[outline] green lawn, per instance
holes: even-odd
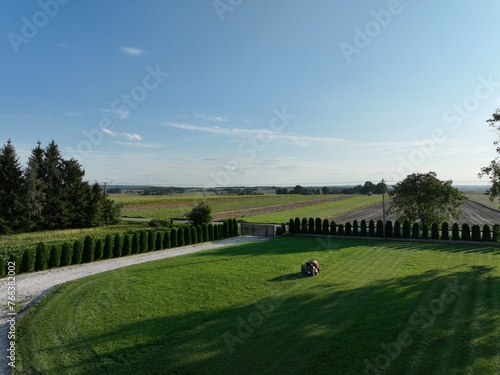
[[[371,366],[386,366],[389,374],[498,374],[500,362],[500,252],[493,247],[409,242],[392,242],[286,236],[275,240],[229,247],[129,267],[71,282],[58,288],[18,322],[16,374],[348,374],[378,373]],[[322,273],[315,278],[302,278],[298,272],[301,264],[311,258],[318,259]]]

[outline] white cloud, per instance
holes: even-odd
[[[132,56],[140,56],[146,52],[145,50],[131,47],[122,47],[121,51],[122,50],[125,53]]]
[[[103,127],[102,131],[104,134],[114,138],[119,137],[123,138],[129,141],[142,141],[142,137],[138,134],[134,133],[120,133]]]
[[[217,126],[202,126],[189,124],[173,123],[162,123],[164,124],[176,128],[190,131],[203,132],[239,138],[247,138],[251,136],[256,136],[266,141],[272,141],[274,140],[301,146],[307,146],[323,144],[337,144],[345,142],[347,141],[341,138],[325,137],[305,136],[281,132],[275,132],[265,129],[253,129],[231,128],[224,128]]]
[[[219,122],[225,122],[227,121],[227,117],[226,115],[222,116],[210,116],[203,113],[201,114],[195,114],[195,117],[204,121]]]

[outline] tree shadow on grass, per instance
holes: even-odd
[[[57,357],[77,353],[90,353],[76,363],[60,364],[57,373],[96,374],[274,374],[278,373],[297,374],[313,371],[318,374],[361,374],[369,362],[375,367],[388,361],[389,374],[407,373],[410,367],[418,373],[429,373],[423,370],[436,368],[445,361],[447,373],[457,373],[466,367],[471,353],[469,348],[474,340],[474,360],[492,363],[499,349],[498,327],[500,323],[498,301],[499,277],[493,275],[494,268],[479,266],[464,271],[444,273],[434,270],[415,275],[378,280],[368,285],[347,290],[320,287],[331,280],[319,277],[309,278],[307,287],[302,283],[276,290],[260,300],[242,306],[213,310],[203,310],[142,320],[119,326],[109,332],[87,336],[61,346],[43,346],[34,350]],[[407,345],[387,355],[381,344],[392,345],[403,332],[407,332]],[[485,297],[482,303],[477,303],[475,295],[478,291]],[[281,281],[279,276],[271,281]]]

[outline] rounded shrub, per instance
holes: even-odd
[[[177,247],[178,245],[177,239],[178,239],[177,229],[173,228],[170,231],[170,237],[171,247]],[[209,234],[210,232],[210,225],[212,224],[209,224]]]
[[[67,242],[62,243],[61,266],[67,266],[72,264],[73,247]]]
[[[239,235],[239,231],[238,224],[235,218],[231,219],[233,220],[233,237],[235,237]]]
[[[489,226],[490,225],[485,224],[483,227],[482,236],[482,240],[485,241],[492,241],[491,230]]]
[[[104,248],[103,259],[109,259],[113,258],[113,239],[111,235],[109,234],[105,236],[104,241]]]
[[[191,233],[191,238],[192,244],[194,244],[198,243],[198,237],[197,230],[195,226],[190,226],[189,229]],[[229,228],[232,229],[232,226]],[[229,220],[228,224],[230,222]]]
[[[492,236],[492,241],[497,242],[498,242],[499,238],[500,226],[499,224],[495,224],[493,225]]]
[[[0,277],[2,277],[6,275],[6,262],[4,256],[0,254]]]
[[[156,248],[155,241],[156,243],[156,231],[152,230],[149,230],[148,233],[148,238],[147,251],[154,251]]]
[[[208,232],[208,225],[207,223],[203,223],[201,227],[202,227],[202,234],[204,241],[208,241],[210,240]]]
[[[310,217],[308,220],[308,234],[313,234],[315,233],[315,229],[314,227],[315,223],[314,218]]]
[[[141,230],[139,234],[139,252],[142,253],[146,252],[148,248],[148,232],[144,230]]]
[[[322,234],[322,222],[321,218],[316,218],[315,221],[315,234],[318,235]]]
[[[132,239],[131,254],[136,254],[140,252],[140,233],[138,232],[134,232],[132,235]]]
[[[227,237],[232,237],[234,234],[233,223],[232,219],[228,219],[230,220],[227,220],[227,224],[228,228],[227,227],[228,232]]]
[[[104,255],[104,242],[102,238],[97,238],[95,244],[94,257],[94,261],[97,261],[103,259]]]
[[[459,225],[458,223],[454,223],[452,226],[452,240],[454,241],[456,241],[460,240],[460,230]]]
[[[330,230],[329,226],[329,222],[328,219],[324,219],[322,223],[322,234],[325,235],[329,235]]]
[[[170,230],[166,230],[163,235],[162,248],[164,249],[168,249],[172,247],[171,243]]]
[[[481,241],[481,230],[479,225],[475,224],[476,225],[473,225],[471,229],[472,235],[471,237],[472,241]]]
[[[301,223],[301,233],[303,234],[307,234],[307,220],[306,218],[302,218]]]
[[[187,227],[184,227],[184,245],[191,245],[192,243],[191,231],[189,226],[185,226]]]
[[[359,225],[357,220],[355,220],[353,221],[352,232],[353,236],[359,236]]]
[[[183,226],[179,226],[177,230],[177,242],[178,246],[183,246],[185,245],[184,234],[184,228]]]
[[[470,241],[471,239],[470,227],[469,226],[467,223],[464,223],[462,226],[462,240],[465,241]]]
[[[162,231],[158,231],[156,232],[155,249],[158,250],[159,250],[163,248],[163,236],[162,238],[163,233]]]
[[[224,220],[222,224],[222,238],[228,238],[229,236],[229,225],[227,220]]]
[[[449,234],[449,225],[447,222],[443,222],[441,228],[441,239],[444,240],[448,240],[450,239]]]
[[[429,239],[429,229],[427,224],[425,222],[422,226],[422,233],[421,238],[424,239]]]
[[[401,238],[401,224],[399,220],[396,220],[394,224],[394,238]]]
[[[214,225],[211,223],[210,222],[207,226],[208,234],[208,239],[209,241],[213,241],[214,239]]]
[[[343,224],[339,224],[337,228],[337,233],[339,236],[343,236],[344,234],[344,228]]]
[[[330,224],[330,235],[337,235],[337,226],[335,222],[336,221],[331,221]]]
[[[205,240],[207,239],[203,236],[203,232],[202,225],[197,225],[196,228],[197,238],[197,242],[200,243],[207,241]],[[234,226],[233,228],[233,234],[234,232]]]
[[[50,247],[50,251],[48,268],[56,268],[60,266],[61,262],[61,247],[55,244]]]
[[[414,239],[419,239],[420,237],[420,227],[419,223],[415,222],[414,224],[413,222],[411,233],[411,238]]]
[[[83,262],[85,263],[89,263],[93,261],[94,259],[94,242],[91,236],[86,236],[84,240],[83,247]]]
[[[123,243],[122,254],[123,256],[127,256],[131,254],[132,252],[132,242],[130,234],[126,233],[124,233],[123,236]]]
[[[347,236],[352,236],[352,226],[350,222],[346,222],[344,228],[344,234]]]
[[[14,264],[14,270],[16,275],[20,273],[21,268],[22,264],[22,254],[15,252],[9,254],[8,262],[13,262]]]
[[[380,238],[383,238],[384,236],[384,228],[383,221],[381,220],[377,220],[376,227],[376,236]]]
[[[293,233],[301,233],[300,220],[300,218],[296,217],[294,220],[294,228],[295,232]]]
[[[73,255],[72,264],[81,264],[83,261],[83,244],[81,240],[76,240],[73,244]]]
[[[408,220],[404,220],[403,222],[402,233],[402,238],[403,238],[407,239],[411,237],[411,226]]]
[[[373,220],[370,220],[369,222],[368,229],[368,233],[369,231],[368,235],[371,237],[375,237],[375,224]]]
[[[292,219],[289,219],[289,231],[291,234],[295,233],[294,224],[294,219],[290,218]]]
[[[385,234],[386,238],[392,238],[394,237],[392,221],[388,220],[387,219],[385,226]]]
[[[122,256],[123,248],[123,237],[122,235],[117,233],[114,237],[113,248],[113,257],[116,258],[120,257]]]
[[[438,224],[436,223],[432,223],[431,226],[431,239],[436,240],[440,239],[439,238],[439,231]]]
[[[24,249],[22,259],[21,272],[33,272],[35,269],[35,258],[36,252],[35,254],[35,249],[31,247]]]
[[[360,223],[360,236],[366,237],[367,235],[367,227],[366,220],[362,219]]]

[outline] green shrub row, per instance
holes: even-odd
[[[364,219],[359,222],[355,219],[352,224],[349,221],[344,224],[336,224],[334,220],[330,222],[326,219],[314,218],[293,218],[289,220],[289,232],[293,234],[305,234],[328,235],[392,238],[402,238],[465,241],[497,241],[498,225],[494,225],[492,229],[487,223],[482,228],[478,225],[471,225],[454,223],[451,228],[451,234],[449,224],[445,222],[440,225],[433,223],[430,228],[425,224],[421,226],[418,222],[412,224],[408,221],[395,221],[394,224],[390,221],[386,221],[385,226],[382,220],[375,222],[371,220],[367,223]]]
[[[0,253],[0,277],[5,276],[7,262],[15,262],[16,268],[16,274],[43,270],[75,264],[89,263],[95,261],[114,258],[175,247],[222,239],[237,236],[239,231],[235,219],[224,220],[221,224],[205,224],[196,226],[186,225],[176,227],[169,229],[153,229],[136,232],[111,235],[107,235],[103,238],[98,238],[87,236],[82,240],[76,240],[72,242],[54,243],[48,244],[41,242],[34,247],[12,248],[12,252]]]

